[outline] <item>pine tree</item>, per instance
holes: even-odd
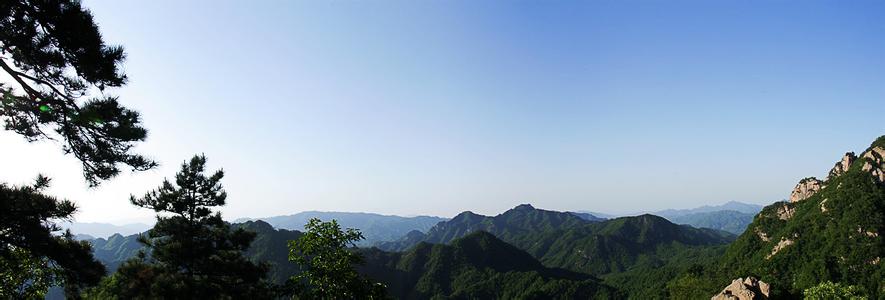
[[[154,167],[156,163],[131,152],[134,143],[146,139],[147,131],[141,126],[139,114],[120,105],[115,97],[94,92],[109,87],[119,87],[127,83],[127,76],[121,72],[119,65],[125,58],[123,47],[105,44],[90,12],[81,7],[79,1],[61,0],[0,0],[0,67],[13,80],[12,84],[0,84],[0,117],[5,121],[6,129],[19,133],[31,141],[60,137],[64,142],[63,150],[76,156],[82,163],[85,178],[93,186],[120,173],[118,164],[125,164],[136,170],[145,170]]]
[[[212,208],[224,205],[227,195],[220,182],[224,174],[220,170],[207,177],[205,173],[206,157],[200,155],[183,164],[181,170],[176,174],[174,184],[166,179],[159,188],[146,194],[141,198],[132,197],[131,201],[135,205],[153,210],[158,213],[156,226],[140,239],[149,252],[124,264],[97,294],[126,298],[202,299],[255,298],[271,297],[272,288],[265,279],[269,267],[264,264],[254,264],[243,255],[256,235],[242,229],[232,230],[229,224],[223,221],[220,212],[213,213]]]
[[[86,242],[74,241],[69,231],[60,235],[52,234],[61,230],[54,222],[70,219],[76,208],[72,202],[45,195],[41,192],[49,186],[50,179],[39,175],[34,185],[18,187],[0,184],[0,239],[0,282],[0,298],[16,298],[30,296],[39,296],[45,293],[49,286],[64,284],[68,295],[75,296],[82,287],[96,284],[105,273],[105,267],[93,258],[90,245]]]
[[[355,266],[364,262],[362,256],[354,251],[355,242],[363,239],[362,233],[355,229],[350,228],[342,230],[336,220],[327,223],[313,217],[305,226],[306,231],[301,238],[289,242],[290,253],[289,259],[299,265],[304,272],[291,278],[297,287],[296,298],[317,299],[387,299],[385,285],[373,283],[363,277],[356,271]]]
[[[82,7],[79,1],[63,0],[2,0],[0,4],[0,68],[4,82],[0,82],[0,116],[7,129],[22,135],[29,141],[58,140],[63,143],[63,152],[72,154],[82,163],[84,176],[91,187],[120,173],[119,165],[127,165],[134,170],[145,170],[156,166],[155,162],[131,152],[134,143],[144,140],[148,131],[141,127],[139,114],[120,105],[116,97],[103,95],[107,87],[120,87],[127,81],[119,66],[125,56],[122,47],[105,44],[90,12]],[[70,219],[77,208],[72,202],[45,195],[41,192],[50,181],[41,175],[35,185],[19,187],[0,184],[0,274],[4,274],[0,298],[15,298],[41,295],[51,285],[64,283],[69,297],[76,297],[81,287],[96,284],[105,271],[104,267],[93,258],[89,244],[74,241],[69,233],[61,233],[55,222]]]

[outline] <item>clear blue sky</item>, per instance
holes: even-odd
[[[406,215],[423,214],[450,216],[465,210],[494,215],[522,202],[549,209],[618,212],[691,207],[734,200],[762,204],[786,198],[799,178],[824,175],[845,151],[861,151],[876,137],[885,133],[885,1],[394,1],[86,1],[82,2],[93,11],[107,42],[124,45],[129,56],[125,69],[132,83],[112,92],[141,112],[152,135],[139,149],[165,164],[155,171],[122,176],[95,190],[87,190],[74,157],[63,157],[54,144],[27,145],[11,133],[0,133],[6,151],[28,152],[34,161],[23,162],[19,156],[3,156],[5,181],[22,182],[42,171],[56,178],[53,193],[80,202],[79,221],[116,221],[151,217],[151,213],[128,204],[128,193],[142,194],[173,174],[181,162],[196,153],[206,153],[213,168],[224,167],[230,204],[223,210],[227,218],[288,214],[306,210],[362,211]]]

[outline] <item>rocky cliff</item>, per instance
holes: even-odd
[[[768,299],[770,292],[770,287],[767,283],[760,281],[753,277],[747,277],[746,279],[740,278],[733,280],[732,283],[725,288],[718,294],[712,297],[711,300],[751,300]]]
[[[825,181],[809,177],[801,181],[794,189],[789,202],[779,202],[766,207],[757,215],[744,233],[729,247],[720,263],[728,279],[752,275],[771,284],[771,298],[789,298],[801,296],[804,290],[828,280],[863,287],[870,299],[885,297],[885,265],[880,260],[885,254],[885,241],[879,237],[885,229],[885,136],[881,136],[857,156],[850,152],[843,155],[830,171]]]

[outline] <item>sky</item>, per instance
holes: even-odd
[[[375,212],[384,214],[453,216],[466,210],[493,216],[521,203],[552,210],[585,210],[618,213],[714,205],[730,201],[765,204],[787,198],[799,178],[824,176],[845,151],[863,151],[885,128],[885,1],[198,1],[133,1],[83,0],[83,5],[92,11],[107,43],[124,45],[128,57],[123,67],[131,83],[108,92],[119,96],[122,103],[141,112],[150,137],[135,150],[163,163],[151,171],[124,174],[93,189],[88,188],[77,159],[62,154],[58,142],[28,143],[12,132],[0,131],[0,181],[24,185],[40,172],[54,178],[50,194],[73,200],[80,206],[76,222],[149,222],[154,212],[132,206],[127,199],[157,187],[165,177],[172,177],[184,160],[204,152],[211,170],[224,168],[228,205],[221,209],[226,219],[294,214],[306,210]]]

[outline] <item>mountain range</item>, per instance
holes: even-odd
[[[425,299],[436,296],[455,297],[539,297],[543,295],[566,298],[585,297],[619,298],[628,296],[624,286],[650,286],[646,284],[618,279],[617,275],[641,268],[658,269],[673,262],[684,263],[686,257],[708,257],[718,255],[722,246],[735,237],[726,232],[674,224],[661,217],[645,215],[601,221],[589,221],[572,213],[537,209],[529,205],[521,205],[492,217],[465,212],[448,221],[441,222],[429,229],[427,234],[415,230],[408,234],[417,242],[407,245],[398,240],[400,249],[362,248],[368,263],[360,269],[370,277],[388,285],[392,294],[406,298]],[[287,241],[297,239],[301,232],[274,228],[268,223],[260,220],[232,224],[257,233],[255,240],[246,254],[251,260],[268,262],[271,266],[271,279],[281,283],[300,270],[288,260]],[[95,256],[112,270],[141,250],[136,235],[125,236],[115,235],[107,239],[94,239]],[[466,286],[465,280],[476,283]],[[657,285],[649,285],[656,289],[664,288]]]
[[[549,211],[523,204],[492,217],[465,211],[450,219],[431,217],[408,218],[357,213],[329,213],[313,212],[234,223],[233,226],[256,232],[257,236],[247,253],[249,259],[270,263],[272,280],[281,283],[301,271],[288,258],[287,242],[301,236],[301,232],[284,228],[301,228],[301,222],[313,217],[336,219],[345,227],[359,228],[375,239],[361,245],[366,264],[359,267],[360,273],[386,285],[391,296],[407,299],[455,298],[577,298],[628,299],[707,298],[736,277],[759,276],[760,281],[748,278],[742,282],[763,283],[765,297],[798,297],[805,289],[827,280],[857,285],[875,298],[885,294],[882,282],[885,272],[881,259],[885,245],[879,235],[882,231],[885,207],[885,137],[881,137],[859,156],[849,153],[831,170],[826,180],[806,178],[797,185],[789,202],[778,202],[760,209],[757,205],[732,202],[721,205],[605,219],[589,213]],[[105,238],[90,239],[97,258],[112,269],[142,249],[136,236],[115,234]],[[716,297],[734,295],[732,283]]]
[[[651,213],[668,219],[702,213],[707,213],[723,211],[732,211],[754,215],[758,213],[764,207],[761,205],[751,204],[735,201],[730,201],[720,205],[711,206],[707,205],[690,209],[667,209],[658,211]]]
[[[644,214],[650,214],[663,217],[676,224],[690,225],[697,228],[707,228],[721,230],[736,234],[741,234],[752,221],[753,217],[764,207],[760,205],[744,203],[736,201],[732,201],[719,205],[711,206],[707,205],[690,209],[669,209],[651,212],[624,214],[618,215],[584,211],[579,211],[575,214],[589,214],[601,219],[611,219],[626,216],[632,216]]]
[[[135,223],[120,225],[105,223],[75,222],[63,222],[59,224],[62,229],[67,229],[79,237],[77,239],[108,238],[115,234],[119,234],[125,236],[143,232],[151,228],[151,225],[140,223]]]
[[[261,220],[278,229],[296,230],[303,231],[309,219],[316,218],[325,221],[336,220],[344,228],[354,228],[360,230],[366,238],[358,244],[366,247],[382,241],[391,241],[401,238],[411,231],[415,230],[425,232],[438,223],[447,219],[438,217],[428,216],[405,217],[370,213],[352,212],[331,212],[308,211],[290,215],[250,219],[238,219],[233,222],[238,223],[253,220]]]
[[[389,293],[397,299],[433,299],[442,298],[465,299],[576,299],[619,298],[622,294],[616,289],[602,283],[600,279],[587,274],[546,267],[526,252],[502,241],[491,234],[483,231],[477,231],[453,240],[448,244],[433,244],[422,242],[404,252],[385,252],[375,248],[362,251],[368,262],[360,271],[373,279],[387,284]]]
[[[697,228],[705,228],[716,229],[726,231],[737,235],[743,233],[747,227],[753,220],[756,213],[748,213],[731,210],[722,210],[720,211],[701,212],[691,213],[677,216],[665,217],[672,222],[678,224],[690,225]]]

